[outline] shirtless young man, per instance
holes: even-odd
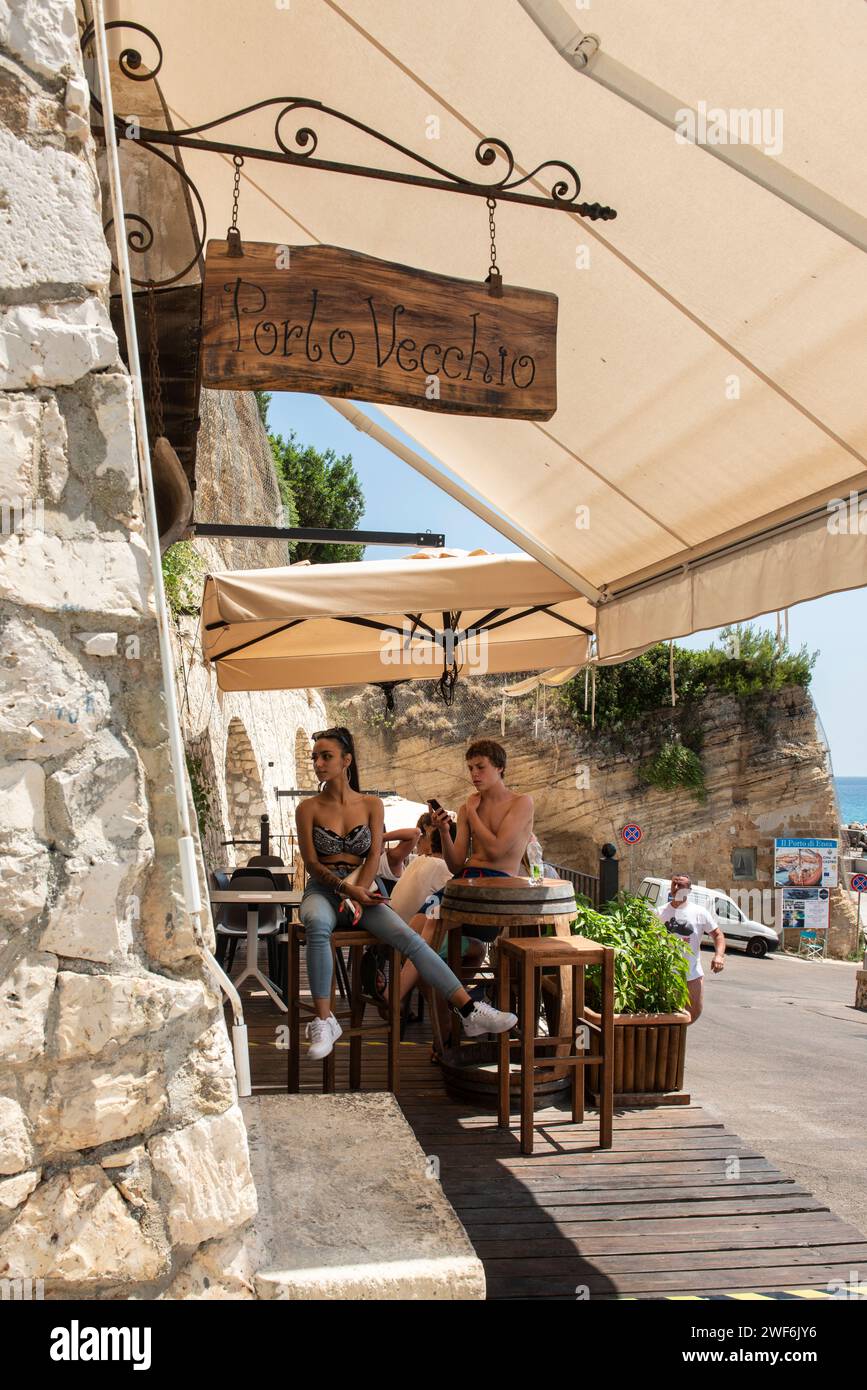
[[[453,843],[446,833],[442,841],[444,858],[455,876],[519,876],[521,859],[532,834],[534,808],[531,796],[513,792],[505,784],[506,751],[497,742],[485,739],[471,744],[466,753],[467,769],[475,790],[458,812],[457,833]],[[443,829],[448,818],[447,812],[432,811],[433,822]],[[476,868],[488,872],[480,875],[467,875],[461,872],[467,868]]]
[[[486,739],[472,743],[466,753],[467,768],[475,790],[459,810],[456,836],[452,843],[447,833],[442,833],[443,858],[456,878],[519,877],[521,872],[521,860],[533,831],[534,804],[531,796],[511,791],[505,784],[506,751],[497,742]],[[471,935],[476,939],[490,941],[496,938],[499,928],[474,928]],[[447,812],[432,810],[432,820],[443,832],[448,819]]]
[[[530,795],[514,793],[505,784],[506,751],[497,742],[485,739],[472,743],[466,753],[467,768],[475,790],[458,812],[456,835],[452,841],[448,828],[451,818],[446,810],[431,808],[431,821],[440,832],[442,856],[449,871],[457,878],[521,877],[521,860],[533,831],[534,806]],[[428,943],[435,933],[436,923],[428,913],[437,913],[445,890],[441,889],[427,897],[419,914],[411,918],[410,925]],[[484,944],[496,939],[500,928],[473,926],[467,947],[484,954]],[[419,977],[411,961],[401,971],[401,998],[405,997]],[[444,957],[447,949],[444,944],[439,954]],[[439,1059],[432,1049],[432,1061]]]

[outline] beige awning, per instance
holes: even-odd
[[[438,679],[454,662],[463,676],[579,665],[588,655],[592,606],[536,561],[527,556],[422,552],[400,560],[318,565],[300,564],[278,569],[227,572],[206,577],[200,630],[203,655],[215,664],[221,690],[258,690]]]
[[[119,0],[110,11],[153,27],[165,48],[159,79],[176,127],[198,124],[271,96],[304,94],[336,107],[467,178],[497,177],[474,162],[474,148],[483,135],[506,139],[523,173],[550,159],[570,160],[582,176],[582,196],[617,208],[616,221],[591,223],[575,215],[499,203],[496,252],[505,280],[559,295],[559,409],[548,423],[449,416],[422,409],[386,408],[384,414],[545,551],[582,579],[591,598],[604,593],[598,620],[599,657],[867,583],[867,546],[860,537],[829,534],[822,524],[826,504],[867,483],[867,257],[851,243],[575,71],[556,53],[517,1],[296,0],[239,7],[235,0]],[[867,6],[837,0],[815,46],[815,0],[708,0],[647,6],[595,0],[590,11],[563,4],[601,37],[602,49],[689,105],[765,111],[772,158],[862,215],[867,212],[865,45]],[[250,160],[241,174],[240,235],[284,245],[324,242],[446,274],[482,280],[489,266],[487,213],[481,199]],[[319,157],[415,171],[399,154],[309,108],[280,129],[288,141],[301,125],[316,130]],[[184,162],[206,200],[210,235],[221,237],[231,217],[232,169],[222,155],[184,152]],[[219,131],[221,138],[273,148],[273,109],[250,114]],[[527,187],[549,194],[540,174]]]

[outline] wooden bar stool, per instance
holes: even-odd
[[[556,878],[531,882],[523,878],[486,878],[463,880],[455,877],[445,886],[433,949],[437,950],[447,931],[449,965],[468,991],[478,982],[496,978],[492,966],[465,968],[461,963],[461,934],[472,937],[476,928],[494,928],[498,933],[495,951],[506,937],[539,937],[551,931],[558,937],[571,939],[571,924],[577,914],[573,884]],[[449,1095],[479,1103],[484,1108],[497,1109],[497,1090],[495,1070],[497,1047],[494,1039],[463,1039],[459,1027],[452,1029],[452,1046],[446,1050],[436,1010],[430,1011],[434,1045],[442,1058],[442,1075]],[[545,978],[545,1006],[552,1035],[565,1034],[571,1014],[572,971],[562,968],[558,976]],[[545,1076],[538,1084],[550,1096],[563,1090],[568,1081],[568,1068],[558,1069],[559,1053],[568,1054],[568,1046],[556,1045],[553,1050],[558,1056],[549,1058]]]
[[[334,967],[337,950],[348,948],[350,957],[350,987],[347,1008],[335,1009],[336,967],[332,969],[331,1009],[343,1029],[342,1038],[349,1038],[349,1090],[361,1090],[362,1041],[364,1036],[385,1036],[387,1047],[387,1090],[397,1095],[399,1091],[400,1006],[399,1000],[400,954],[396,948],[390,947],[389,1019],[370,1026],[363,1023],[365,1004],[361,987],[361,957],[365,947],[384,944],[377,937],[362,929],[332,931],[330,942]],[[307,943],[303,923],[297,920],[290,925],[287,1000],[289,1015],[288,1092],[298,1093],[300,1085],[301,1015],[315,1017],[314,1005],[300,998],[300,946]],[[333,1093],[335,1089],[335,1049],[323,1061],[323,1093]]]
[[[600,1066],[599,1147],[603,1149],[612,1147],[614,1060],[614,951],[579,936],[538,938],[511,938],[499,942],[497,970],[498,1009],[509,1009],[512,960],[516,964],[519,1039],[500,1034],[497,1041],[498,1127],[510,1128],[510,1047],[520,1048],[520,1124],[521,1153],[534,1154],[534,1069],[551,1061],[536,1057],[537,1046],[559,1044],[556,1066],[571,1068],[572,1123],[584,1123],[584,1068],[591,1064]],[[572,970],[570,1033],[557,1037],[535,1036],[537,975],[545,966]],[[591,1022],[585,1015],[585,968],[599,963],[602,968],[600,1023]],[[576,1041],[579,1025],[595,1034],[596,1048],[592,1054]]]

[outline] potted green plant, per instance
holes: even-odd
[[[615,1105],[688,1103],[689,1097],[682,1093],[687,1028],[689,1024],[687,980],[688,967],[679,939],[662,923],[645,900],[624,893],[597,912],[586,900],[579,900],[577,917],[572,928],[574,933],[615,949],[614,984],[615,1034],[614,1063]],[[586,973],[586,1013],[591,1022],[597,1022],[601,967],[589,967]],[[599,1094],[598,1067],[587,1067],[586,1072],[590,1093]]]

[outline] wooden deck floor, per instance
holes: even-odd
[[[688,1296],[802,1289],[824,1290],[830,1280],[846,1281],[867,1259],[867,1239],[724,1126],[710,1120],[699,1105],[615,1112],[613,1149],[599,1152],[596,1112],[590,1110],[583,1126],[573,1126],[569,1110],[553,1107],[536,1112],[536,1154],[521,1156],[515,1114],[510,1134],[495,1128],[495,1116],[447,1097],[438,1067],[429,1062],[429,1031],[426,1023],[411,1025],[401,1046],[400,1103],[426,1155],[437,1157],[443,1187],[485,1265],[489,1299],[553,1299]],[[254,1092],[285,1089],[287,1057],[277,1030],[285,1020],[264,995],[245,995]],[[380,1042],[364,1043],[363,1089],[385,1088],[385,1048]],[[302,1062],[301,1084],[304,1091],[321,1089],[322,1066]],[[347,1089],[348,1045],[337,1043],[337,1090]]]

